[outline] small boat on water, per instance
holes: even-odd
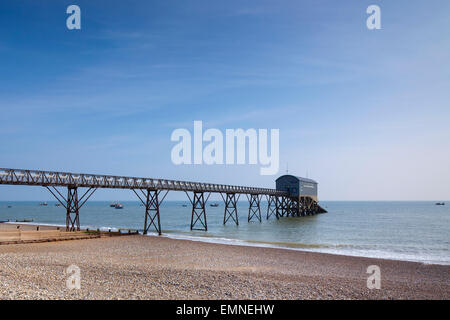
[[[42,202],[38,205],[43,206],[47,206],[48,205],[47,202]]]
[[[111,202],[110,205],[110,207],[117,207],[115,206],[119,203],[115,202]]]
[[[119,203],[118,202],[115,206],[115,209],[123,209],[123,205]]]
[[[182,207],[187,207],[187,205],[185,204],[183,204]]]
[[[445,203],[443,202],[441,203],[439,202],[434,205],[445,205]]]
[[[209,205],[212,207],[217,207],[220,205],[218,203],[214,203]]]
[[[55,206],[58,207],[62,205],[60,203],[56,203]]]
[[[10,205],[8,205],[7,208],[12,208],[12,206]]]

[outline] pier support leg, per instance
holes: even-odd
[[[260,196],[256,194],[251,194],[249,200],[249,207],[248,222],[250,222],[255,215],[261,223],[262,220],[261,218],[260,203]]]
[[[318,203],[315,201],[313,201],[312,206],[312,211],[315,216],[316,213],[317,215],[319,210],[318,207]]]
[[[204,196],[204,192],[194,192],[194,195],[192,201],[189,196],[188,194],[188,197],[192,204],[192,209],[191,222],[190,229],[192,230],[196,230],[207,231],[207,225],[206,212],[205,205],[209,197],[205,200]],[[197,228],[195,227],[198,221],[201,224],[202,228]]]
[[[158,233],[158,235],[161,235],[161,231],[160,214],[159,207],[160,203],[158,198],[160,191],[156,190],[147,190],[146,194],[145,213],[144,229],[143,234],[147,234],[150,227],[153,226]]]
[[[313,215],[317,213],[318,209],[317,204],[312,198],[308,197],[301,197],[300,200],[301,209],[300,210],[302,216]]]
[[[309,215],[308,208],[307,198],[305,197],[301,197],[301,216],[305,216]]]
[[[285,201],[285,205],[286,217],[289,217],[291,214],[291,198],[286,198]]]
[[[60,191],[53,186],[44,186],[58,201],[66,210],[66,231],[80,231],[80,225],[79,212],[81,208],[93,194],[98,188],[90,188],[83,194],[81,198],[78,197],[78,188],[75,186],[69,186],[68,191],[67,198],[64,197]]]
[[[226,199],[224,198],[222,194],[221,195],[225,203],[224,218],[223,223],[225,226],[226,222],[230,219],[230,216],[238,226],[239,225],[237,207],[237,202],[239,198],[239,195],[237,199],[236,198],[236,194],[234,193],[226,193]]]
[[[303,216],[307,216],[309,214],[308,210],[307,199],[304,197],[302,197],[302,214]]]
[[[294,207],[295,215],[296,217],[300,217],[300,203],[299,198],[295,198],[297,199],[294,199]]]
[[[280,197],[276,196],[275,201],[276,201],[275,203],[276,217],[278,220],[281,215],[281,209],[282,197],[280,200]]]
[[[293,198],[289,198],[288,201],[288,217],[289,215],[292,217],[298,217],[299,215],[299,199]]]
[[[275,205],[275,209],[271,209],[271,202],[270,197],[268,200],[268,210],[267,217],[270,217],[272,213],[269,213],[270,210],[276,215],[277,219],[280,217],[297,217],[317,214],[319,211],[319,207],[316,201],[312,198],[303,196],[298,198],[292,197],[287,197],[283,196],[279,197],[274,196],[273,202]]]
[[[288,216],[288,198],[283,196],[282,195],[281,202],[281,217]]]
[[[276,204],[277,200],[277,196],[271,195],[267,196],[266,196],[268,203],[266,218],[267,221],[272,215],[276,215],[278,219],[278,215],[276,213],[276,212],[278,209],[278,208]]]
[[[67,205],[66,210],[66,231],[80,231],[79,210],[78,192],[77,187],[68,187]]]
[[[159,236],[162,234],[161,228],[160,215],[160,209],[159,211],[160,206],[167,195],[168,191],[167,190],[161,200],[159,196],[162,190],[148,189],[139,189],[142,194],[145,198],[145,202],[139,195],[136,190],[132,189],[141,202],[145,207],[145,213],[143,235],[147,234],[151,226],[153,226]]]
[[[284,216],[289,217],[291,214],[291,198],[287,197],[285,197],[284,200]]]
[[[305,204],[304,199],[303,197],[300,197],[299,202],[299,215],[302,216],[306,216],[306,208]]]
[[[314,201],[313,199],[308,197],[307,200],[308,198],[308,209],[309,215],[313,215],[315,214],[314,205]]]

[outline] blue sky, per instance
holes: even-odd
[[[316,1],[31,1],[1,1],[0,6],[0,151],[0,167],[6,167],[168,178],[255,186],[274,187],[275,176],[259,176],[259,166],[194,165],[177,167],[171,162],[170,153],[174,143],[170,141],[171,132],[178,128],[193,129],[193,120],[202,120],[205,128],[276,128],[280,129],[280,175],[289,164],[289,173],[315,178],[319,183],[320,198],[326,200],[429,200],[450,199],[450,1]],[[43,188],[0,186],[0,200],[51,199]],[[380,5],[382,14],[382,31],[366,29],[366,8],[372,4]],[[75,3],[81,7],[81,30],[67,30],[66,25],[66,7]],[[99,191],[93,199],[134,199],[132,192],[116,191]],[[183,194],[172,194],[171,199],[185,198]]]

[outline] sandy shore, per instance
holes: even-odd
[[[426,265],[418,263],[353,257],[268,248],[236,246],[170,239],[163,237],[134,235],[121,237],[30,244],[0,245],[0,299],[293,299],[450,299],[450,266]],[[81,290],[67,290],[65,269],[74,263],[81,269]],[[367,277],[366,270],[369,265],[378,265],[381,269],[381,289],[367,289]]]
[[[0,231],[16,230],[19,228],[23,231],[32,231],[37,230],[38,227],[39,229],[40,230],[65,230],[65,227],[60,226],[62,227],[47,225],[40,225],[28,223],[0,223]]]

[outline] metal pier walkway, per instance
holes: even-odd
[[[266,219],[273,215],[277,218],[287,215],[299,215],[298,204],[295,208],[295,199],[290,198],[287,192],[274,189],[239,186],[161,179],[131,177],[103,175],[31,170],[3,168],[0,171],[0,185],[16,185],[39,186],[47,188],[52,194],[66,209],[66,231],[76,231],[80,230],[79,212],[81,208],[98,188],[129,189],[133,191],[145,207],[144,235],[153,226],[157,233],[161,235],[160,206],[169,191],[182,191],[186,193],[192,205],[191,230],[202,230],[207,231],[206,210],[205,206],[211,193],[220,193],[225,204],[224,219],[224,225],[231,217],[238,226],[237,202],[241,194],[245,194],[249,201],[248,222],[255,217],[261,222],[261,214],[260,201],[263,196],[267,197],[268,205]],[[66,197],[56,187],[68,188]],[[78,188],[88,188],[79,198]],[[320,211],[308,210],[313,214]],[[164,195],[160,197],[161,191],[165,191]],[[188,193],[193,193],[192,199]],[[316,204],[316,209],[321,207]]]

